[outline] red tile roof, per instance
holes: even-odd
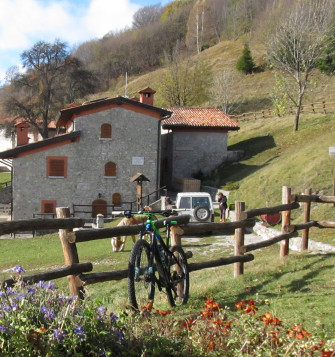
[[[232,119],[221,110],[220,109],[206,108],[191,108],[173,107],[163,108],[174,113],[172,115],[170,118],[163,120],[163,129],[171,129],[179,127],[184,127],[213,128],[223,128],[229,130],[238,130],[239,128],[237,122]]]

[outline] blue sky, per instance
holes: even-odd
[[[131,25],[133,15],[139,8],[159,3],[165,5],[173,0],[0,0],[0,85],[5,84],[5,73],[9,68],[20,64],[20,54],[25,50],[29,50],[38,40],[53,42],[56,38],[66,42],[71,46],[75,46],[88,40],[100,38],[110,31],[121,30]]]

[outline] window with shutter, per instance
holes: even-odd
[[[110,177],[115,177],[116,175],[116,164],[113,162],[108,162],[107,164],[106,162],[105,169],[105,176]]]
[[[67,157],[47,157],[47,177],[60,177],[65,178],[67,175]]]
[[[111,138],[112,136],[112,126],[110,124],[106,123],[101,125],[101,138]]]
[[[52,214],[56,213],[56,201],[46,200],[42,200],[41,205],[41,213],[52,213]]]

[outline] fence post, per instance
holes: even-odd
[[[291,202],[291,188],[284,186],[283,185],[282,190],[282,202],[283,204],[287,204]],[[289,239],[286,239],[281,242],[280,251],[280,257],[282,258],[288,255],[289,253]],[[283,211],[282,214],[282,233],[285,233],[285,227],[290,225],[290,211]]]
[[[309,229],[307,228],[303,230],[302,231],[302,236],[301,247],[301,251],[309,249],[308,248],[308,243],[309,233]],[[305,202],[304,207],[304,223],[305,223],[309,222],[310,218],[310,211],[311,203],[309,202]],[[311,189],[305,189],[304,195],[311,195]]]
[[[243,254],[240,249],[244,244],[244,228],[236,228],[235,231],[235,239],[234,254],[235,256]],[[240,201],[236,201],[235,204],[235,213],[236,217],[235,219],[236,221],[241,220],[242,213],[245,209],[245,202]],[[244,273],[244,263],[242,262],[236,262],[238,263],[234,263],[234,278],[235,278]]]
[[[59,235],[63,250],[64,259],[65,265],[70,266],[75,263],[79,263],[78,253],[75,242],[74,243],[75,237],[74,232],[70,229],[59,229]],[[68,278],[70,291],[73,296],[77,296],[81,299],[84,299],[84,290],[82,282],[79,275],[69,275]],[[56,210],[57,218],[70,218],[70,211],[68,207],[57,207]]]
[[[326,107],[326,102],[324,101],[322,101],[324,114],[327,114]]]

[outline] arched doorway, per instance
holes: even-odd
[[[103,214],[105,218],[107,215],[107,202],[101,199],[97,199],[92,202],[92,217],[94,218],[99,214]]]

